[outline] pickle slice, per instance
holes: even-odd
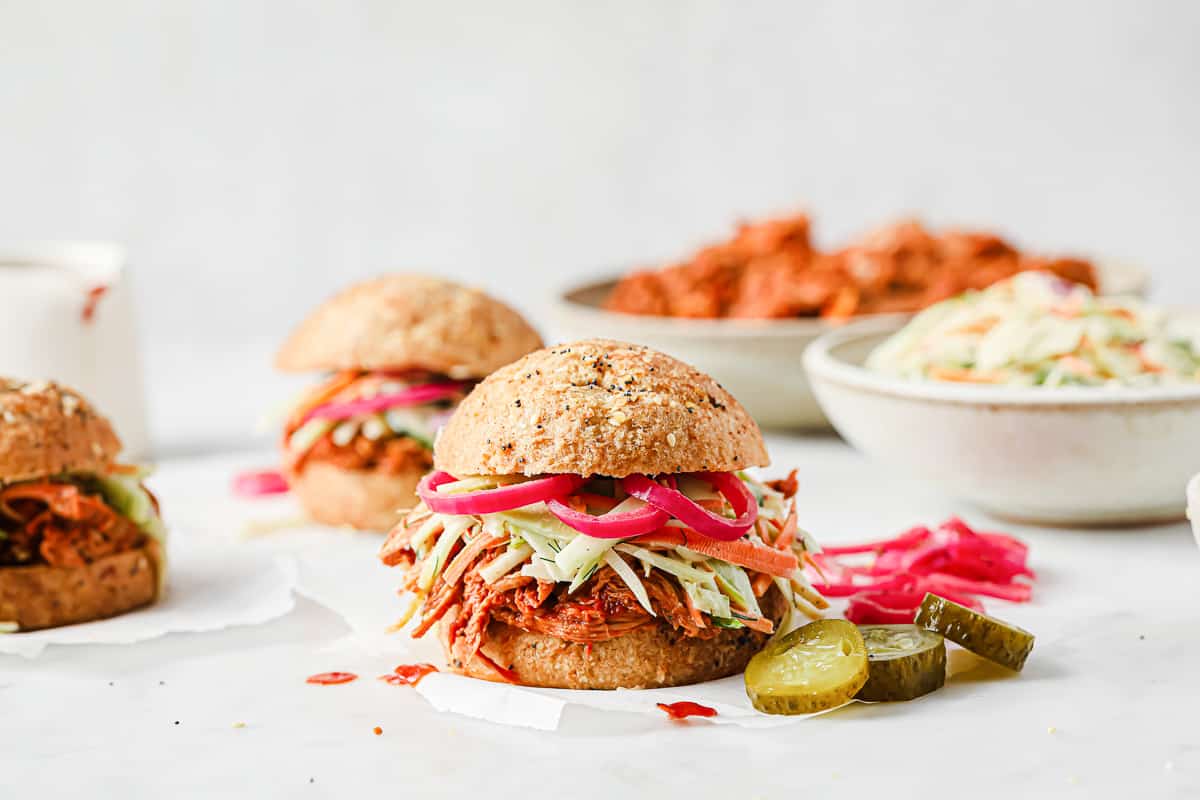
[[[943,687],[946,675],[946,650],[943,637],[939,634],[910,624],[885,624],[859,626],[867,650],[869,669],[869,678],[857,695],[857,699],[871,701],[908,701]]]
[[[1020,671],[1034,645],[1035,637],[1031,633],[933,594],[927,593],[914,621],[918,626],[941,634],[946,638],[978,655],[1015,671]]]
[[[755,708],[765,713],[791,715],[814,713],[834,708],[851,700],[868,679],[867,648],[856,626],[844,620],[818,620],[770,641],[748,664],[744,677],[747,694]]]

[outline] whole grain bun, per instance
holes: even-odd
[[[434,458],[437,468],[458,476],[563,473],[620,477],[635,473],[653,474],[704,471],[728,471],[769,464],[760,429],[738,402],[709,376],[676,359],[646,347],[607,340],[587,340],[540,350],[494,372],[477,386],[459,406],[436,441]]]
[[[160,573],[164,568],[160,546],[150,539],[143,547],[115,554],[78,567],[56,567],[44,565],[0,568],[0,622],[16,622],[21,631],[48,628],[108,618],[153,603],[159,595]]]
[[[480,291],[438,278],[395,273],[357,284],[332,297],[299,325],[276,355],[277,368],[290,371],[358,369],[422,369],[461,379],[482,377],[499,367],[543,345],[538,335],[515,310]]]
[[[106,471],[121,448],[121,443],[107,419],[102,416],[77,392],[52,382],[25,382],[0,377],[0,484],[70,473],[97,473]]]
[[[412,508],[416,503],[415,487],[424,473],[424,469],[415,465],[409,470],[397,474],[360,470],[346,470],[322,461],[309,461],[299,473],[289,473],[287,477],[291,489],[309,516],[314,520],[323,524],[339,526],[346,525],[360,530],[386,531],[392,528],[399,519],[398,510]]]
[[[703,639],[686,636],[663,622],[645,625],[619,637],[586,645],[530,632],[493,620],[489,625],[483,652],[495,662],[513,671],[522,685],[572,689],[658,688],[684,685],[722,678],[742,672],[751,657],[762,648],[769,636],[749,629],[723,630],[713,638]],[[478,659],[464,660],[467,654],[461,637],[449,642],[443,634],[440,638],[448,665],[452,670],[478,679],[497,680],[497,675]],[[785,615],[786,601],[774,586],[760,600],[762,611],[778,625]],[[452,619],[449,615],[438,625],[447,626]]]

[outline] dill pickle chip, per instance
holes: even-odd
[[[1015,671],[1020,671],[1033,647],[1035,639],[1034,635],[1020,628],[975,611],[931,593],[927,593],[914,621],[918,626],[938,633],[975,654]]]
[[[939,634],[910,624],[859,625],[867,651],[869,670],[868,680],[857,694],[857,699],[871,701],[908,701],[927,694],[944,686],[946,672],[946,650],[943,637]]]
[[[852,700],[868,678],[867,650],[862,636],[855,625],[844,620],[818,620],[770,641],[748,664],[744,677],[747,694],[755,708],[765,713],[793,715],[813,713],[833,708]]]

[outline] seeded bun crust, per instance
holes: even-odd
[[[158,598],[160,584],[159,574],[163,567],[161,549],[157,542],[150,540],[142,547],[109,556],[80,567],[54,567],[44,565],[0,568],[0,622],[16,622],[21,631],[42,629],[86,622],[112,617],[152,603]]]
[[[622,636],[588,645],[570,642],[491,621],[482,652],[498,664],[513,671],[522,685],[572,689],[636,689],[678,686],[722,678],[742,672],[751,657],[760,650],[770,636],[747,629],[723,630],[710,640],[686,636],[662,622],[646,625]],[[464,663],[465,647],[460,637],[448,642],[443,634],[453,617],[449,614],[441,621],[442,643],[448,665],[455,672],[487,680],[497,680],[496,674],[477,658]],[[778,625],[785,615],[786,601],[774,586],[760,600],[762,611]]]
[[[95,473],[107,471],[121,448],[121,443],[107,419],[98,414],[88,401],[72,389],[50,382],[24,382],[0,377],[0,483],[9,483],[68,473]]]
[[[437,439],[434,456],[436,467],[457,476],[562,473],[621,477],[636,473],[653,474],[704,471],[731,471],[770,463],[759,427],[737,401],[709,376],[682,362],[647,347],[606,340],[587,340],[540,350],[500,369],[481,382],[460,405]]]
[[[395,474],[361,470],[345,470],[331,464],[312,460],[298,474],[290,473],[287,477],[291,489],[309,516],[319,523],[337,526],[346,525],[360,530],[385,532],[394,527],[400,517],[398,511],[416,506],[416,485],[424,474],[424,469],[414,466],[411,470]]]
[[[447,375],[456,379],[479,378],[543,345],[538,335],[515,310],[480,291],[432,277],[400,274],[384,276],[349,287],[326,302],[298,326],[277,354],[276,366],[284,371],[420,369]]]

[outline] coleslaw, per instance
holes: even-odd
[[[1200,381],[1200,337],[1162,311],[1131,299],[1097,297],[1085,286],[1070,283],[1045,272],[1028,272],[976,292],[969,292],[928,308],[872,352],[866,362],[867,368],[901,378],[1017,386],[1149,386]]]

